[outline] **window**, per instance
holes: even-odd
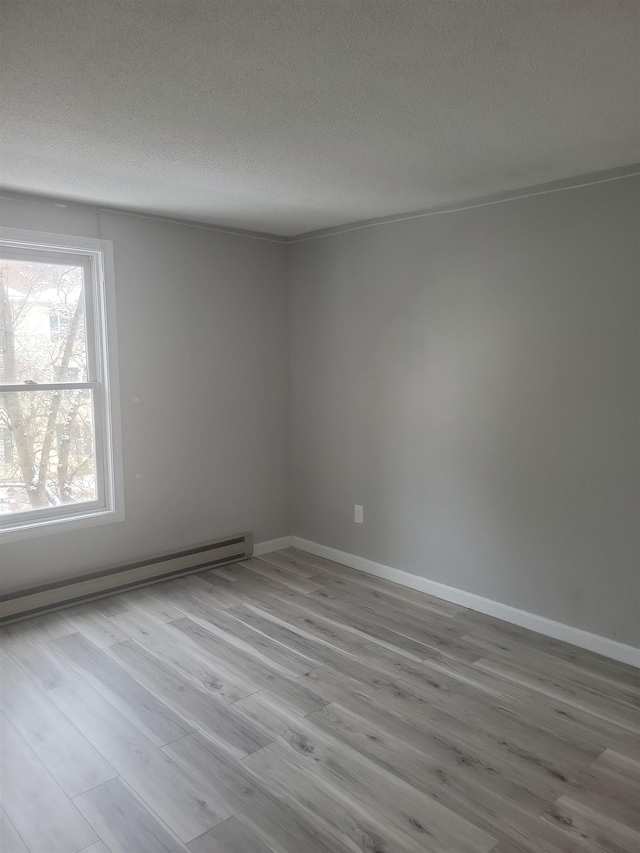
[[[113,305],[111,244],[105,241],[0,229],[0,531],[4,536],[27,535],[123,518]]]

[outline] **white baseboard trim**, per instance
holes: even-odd
[[[253,553],[254,556],[259,556],[270,552],[287,548],[292,546],[293,536],[286,536],[279,538],[265,541],[254,544]]]
[[[292,547],[345,565],[364,572],[434,596],[553,638],[588,650],[627,664],[640,667],[640,649],[498,602],[455,588],[336,549],[293,536]]]

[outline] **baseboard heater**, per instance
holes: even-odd
[[[194,572],[207,567],[220,565],[249,558],[253,552],[253,534],[239,534],[232,537],[223,538],[183,551],[160,555],[145,560],[111,569],[103,570],[65,581],[37,586],[0,596],[0,624],[10,622],[93,599],[98,598]]]

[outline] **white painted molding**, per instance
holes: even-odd
[[[290,244],[335,236],[353,231],[393,224],[404,221],[465,211],[553,193],[563,192],[629,178],[640,176],[639,171],[621,173],[567,184],[563,181],[551,183],[560,185],[536,185],[540,188],[531,187],[499,194],[491,197],[480,198],[456,205],[452,205],[420,211],[411,212],[373,219],[357,221],[323,229],[319,229],[285,238],[285,243]]]
[[[254,556],[259,556],[274,551],[291,547],[293,538],[291,535],[279,538],[265,541],[254,544],[253,553]]]
[[[370,574],[460,605],[550,637],[588,650],[627,664],[640,667],[640,649],[504,604],[397,569],[326,546],[293,536],[293,547]]]

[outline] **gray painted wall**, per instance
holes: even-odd
[[[293,533],[299,536],[630,644],[639,645],[638,439],[639,435],[638,180],[626,180],[380,226],[294,244],[289,247],[292,345]],[[355,503],[364,505],[364,525],[353,524]]]
[[[102,236],[114,241],[127,519],[120,523],[4,544],[2,548],[0,582],[3,591],[83,573],[247,529],[260,541],[291,533],[630,644],[638,644],[639,563],[638,542],[639,326],[638,181],[626,180],[359,230],[287,246],[199,228],[108,212],[101,213]],[[17,196],[3,204],[3,225],[98,237],[95,210]],[[353,523],[353,504],[364,504],[364,526]],[[288,519],[290,465],[294,520]]]
[[[289,363],[284,248],[281,244],[123,214],[101,213],[102,236],[114,243],[125,481],[126,521],[69,533],[56,533],[2,545],[1,586],[4,591],[76,575],[249,529],[259,541],[289,534],[288,493],[288,441]],[[83,236],[99,236],[95,209],[73,204],[61,209],[51,202],[26,198],[3,202],[2,225]]]

